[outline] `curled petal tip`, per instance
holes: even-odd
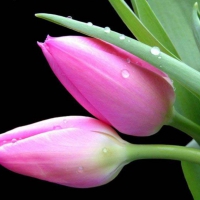
[[[43,43],[41,42],[37,42],[38,46],[42,48],[43,47]]]
[[[44,47],[46,41],[53,39],[54,38],[49,35],[47,35],[47,36],[44,43],[40,42],[37,42],[38,46],[42,48],[43,47]]]
[[[52,39],[54,38],[49,35],[48,34],[45,41]]]

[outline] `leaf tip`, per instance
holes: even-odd
[[[36,13],[35,16],[36,17],[40,18],[42,14],[43,13]]]

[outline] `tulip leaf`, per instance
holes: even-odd
[[[151,8],[152,9],[167,33],[175,47],[182,61],[192,67],[200,71],[200,53],[196,44],[192,29],[192,16],[193,6],[196,1],[200,4],[200,0],[186,0],[182,1],[174,0],[148,0],[148,2]]]
[[[167,35],[173,43],[182,61],[186,63],[192,67],[200,71],[200,54],[196,45],[195,44],[195,40],[192,31],[191,19],[192,13],[192,9],[193,3],[197,0],[186,0],[182,1],[172,0],[167,1],[161,0],[148,0],[150,1],[142,0],[131,0],[133,6],[138,16],[145,26],[151,31],[154,36],[160,33],[159,28],[159,23],[164,30]],[[197,98],[184,88],[176,81],[174,81],[174,85],[176,89],[176,98],[175,107],[177,111],[183,115],[196,123],[200,124],[200,106],[199,99]],[[154,13],[151,17],[149,12],[146,11],[150,9]],[[166,40],[166,44],[170,41]],[[195,31],[200,34],[200,31]],[[152,16],[155,15],[156,19]],[[194,16],[194,10],[193,13]]]
[[[200,11],[198,9],[198,5],[197,1],[194,5],[193,12],[192,17],[193,15],[193,31],[197,46],[198,46],[200,52]]]
[[[158,41],[177,57],[179,57],[178,53],[177,53],[175,48],[163,27],[162,26],[158,19],[151,8],[146,0],[134,0],[135,4],[135,7],[140,8],[137,12],[139,13],[137,14],[140,20],[145,26],[152,34],[153,36],[157,38]],[[152,46],[149,44],[144,42],[144,43],[150,45],[148,46]],[[153,44],[154,46],[156,45],[154,44]],[[142,42],[141,39],[140,41]]]
[[[193,196],[194,200],[199,200],[200,198],[200,165],[191,163],[189,162],[181,162],[182,167],[185,178],[188,184],[188,186]],[[200,147],[194,140],[186,146],[189,146],[187,147],[199,148],[200,148]]]
[[[133,34],[138,40],[150,46],[156,46],[160,48],[162,52],[163,52],[173,57],[178,57],[177,53],[168,37],[157,20],[156,19],[155,15],[152,13],[150,8],[147,3],[144,3],[147,1],[142,0],[141,2],[141,0],[138,2],[145,4],[145,10],[146,17],[151,18],[149,19],[150,21],[153,17],[154,23],[151,23],[152,27],[152,29],[151,29],[144,24],[142,22],[129,7],[124,1],[120,0],[109,0],[109,1],[119,15],[120,17]]]
[[[38,17],[44,19],[57,24],[71,29],[90,36],[101,39],[122,48],[131,53],[150,63],[154,66],[160,69],[170,75],[173,80],[176,80],[182,85],[189,90],[200,99],[200,74],[197,70],[193,69],[184,63],[177,60],[171,57],[164,53],[160,52],[156,52],[157,56],[152,52],[153,48],[138,41],[129,37],[122,37],[121,38],[122,34],[112,31],[108,33],[103,30],[105,29],[97,26],[92,26],[85,23],[57,15],[41,13],[35,15]]]

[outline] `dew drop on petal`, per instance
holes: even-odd
[[[128,78],[130,75],[128,71],[129,70],[123,69],[121,72],[122,77],[124,78]]]
[[[52,127],[54,128],[52,129],[57,130],[62,129],[62,127],[58,125]]]
[[[125,39],[125,35],[123,34],[122,33],[119,37],[120,40],[124,40]]]
[[[14,138],[14,140],[13,138],[11,142],[13,143],[17,142],[17,139]]]
[[[111,29],[109,27],[105,27],[104,30],[104,32],[109,33],[110,33]]]
[[[93,26],[93,23],[92,22],[88,22],[87,25],[89,26]]]
[[[127,63],[130,63],[131,62],[129,58],[126,59]]]
[[[163,57],[159,56],[158,59],[161,59]]]
[[[159,47],[155,47],[157,46],[151,48],[151,54],[155,55],[159,55],[160,54],[160,50]]]
[[[142,65],[142,63],[138,61],[136,61],[135,64],[136,65],[141,67]]]
[[[72,19],[72,16],[68,16],[67,18]]]
[[[77,173],[83,173],[84,169],[82,166],[79,166],[77,171],[79,172]]]

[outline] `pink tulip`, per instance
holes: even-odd
[[[107,125],[100,121],[89,117],[73,116],[71,117],[65,117],[55,118],[24,126],[17,128],[0,135],[0,165],[14,172],[29,176],[67,186],[81,188],[85,188],[99,186],[107,183],[116,177],[125,164],[127,164],[127,152],[125,147],[128,143],[121,139],[114,130]]]
[[[119,131],[126,134],[138,136],[148,136],[155,133],[165,124],[171,119],[172,109],[175,97],[171,80],[166,74],[139,58],[109,43],[96,39],[87,37],[73,36],[61,37],[53,38],[48,36],[44,43],[38,43],[54,73],[65,87],[83,107],[96,117],[106,123],[111,125]]]

